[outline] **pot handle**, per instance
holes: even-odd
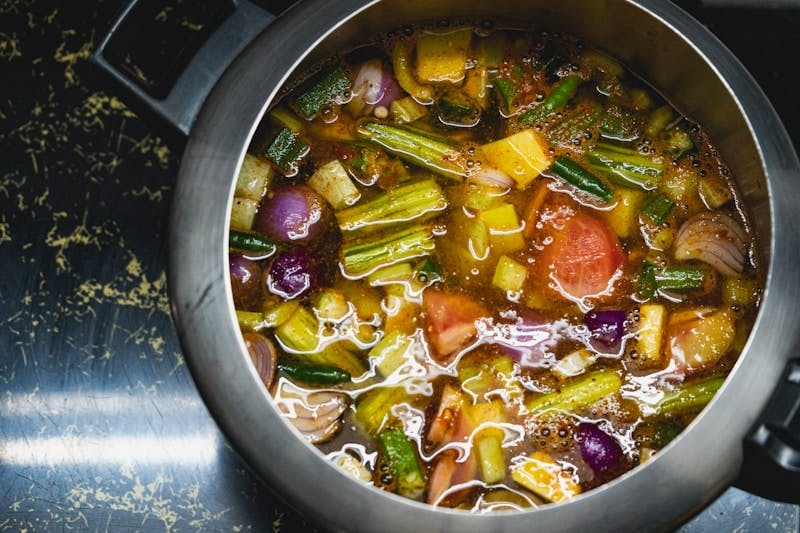
[[[800,504],[800,359],[792,359],[788,363],[783,375],[766,408],[759,419],[744,440],[744,458],[739,478],[734,484],[747,491],[777,501]]]
[[[171,145],[182,148],[200,108],[214,85],[229,65],[250,42],[275,19],[275,15],[248,0],[196,0],[164,2],[160,0],[131,0],[123,9],[92,55],[91,60],[116,92],[121,92],[127,102]],[[269,10],[278,14],[295,1],[272,0]]]

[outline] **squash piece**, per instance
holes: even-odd
[[[629,189],[619,188],[616,195],[616,204],[614,208],[609,211],[603,213],[605,220],[617,236],[623,239],[631,237],[638,233],[639,226],[638,224],[640,207],[646,195],[644,191]]]
[[[551,502],[557,502],[573,498],[582,492],[580,486],[574,478],[566,475],[559,464],[546,453],[538,451],[530,455],[512,471],[512,478],[519,484],[543,498]]]
[[[504,203],[496,207],[483,211],[479,214],[478,219],[484,223],[489,232],[489,242],[494,253],[512,253],[521,249],[526,245],[522,233],[522,228],[514,206],[508,203]]]
[[[663,334],[666,322],[666,310],[664,306],[659,304],[644,304],[640,306],[639,315],[639,325],[637,347],[637,351],[640,358],[654,364],[660,363],[662,359],[661,347]]]
[[[480,146],[476,148],[476,156],[484,166],[494,167],[504,172],[514,179],[518,188],[523,189],[552,164],[552,158],[548,153],[546,145],[533,129],[526,129],[508,137]]]
[[[528,272],[527,268],[522,264],[503,254],[499,259],[492,282],[492,285],[504,291],[520,291],[524,285]]]
[[[668,325],[668,340],[671,356],[677,367],[689,374],[716,364],[731,348],[736,334],[735,319],[731,310],[727,308],[721,309],[710,307],[682,311],[671,316]]]
[[[447,33],[426,33],[421,35],[417,43],[416,52],[417,63],[416,68],[417,77],[420,81],[430,83],[457,83],[465,78],[467,57],[471,42],[472,32],[469,28]]]

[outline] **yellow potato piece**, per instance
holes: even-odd
[[[501,170],[515,180],[518,188],[523,189],[553,163],[544,143],[533,129],[526,129],[503,139],[477,147],[476,156],[484,166],[492,167]]]
[[[416,53],[417,63],[416,71],[418,79],[423,82],[432,83],[457,83],[464,79],[466,71],[467,56],[471,41],[472,32],[469,28],[448,33],[428,33],[421,35],[417,43]]]
[[[561,466],[553,460],[550,456],[543,452],[534,452],[512,471],[512,478],[522,486],[548,501],[557,502],[573,498],[582,492],[580,486],[573,477],[565,475]]]

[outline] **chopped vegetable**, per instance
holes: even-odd
[[[270,241],[255,233],[229,230],[229,246],[238,250],[254,252],[259,252],[259,256],[265,258],[274,254],[277,249],[276,245]]]
[[[593,403],[605,397],[618,392],[622,384],[622,380],[617,372],[612,370],[600,370],[591,373],[580,379],[565,385],[558,391],[542,395],[535,396],[528,401],[526,405],[531,414],[541,414],[547,411],[558,410],[569,412],[581,411]]]
[[[274,177],[274,170],[265,159],[246,153],[238,173],[234,193],[235,197],[243,197],[258,201],[263,197],[270,186]]]
[[[412,64],[411,55],[412,43],[405,40],[397,40],[392,47],[391,54],[393,69],[399,85],[417,101],[421,104],[429,104],[433,102],[433,98],[434,92],[432,86],[420,84],[415,77],[411,65]]]
[[[547,138],[554,145],[566,147],[573,145],[575,140],[583,138],[587,133],[591,134],[590,130],[601,118],[603,111],[602,105],[595,101],[577,103],[572,111],[564,111],[564,115],[562,119],[557,121],[549,128]]]
[[[386,226],[407,222],[429,215],[435,214],[447,208],[447,200],[437,182],[432,177],[419,180],[406,182],[371,199],[363,201],[349,208],[337,212],[336,216],[341,230],[346,232],[357,231],[374,231]]]
[[[411,97],[405,97],[392,102],[389,109],[389,116],[393,121],[401,124],[414,122],[426,116],[428,112],[427,108],[419,103]]]
[[[613,191],[610,189],[598,178],[572,160],[565,156],[558,156],[550,169],[555,174],[560,177],[578,189],[597,197],[607,203],[610,202],[614,195]]]
[[[663,172],[663,165],[648,157],[642,155],[635,150],[604,143],[600,143],[586,154],[592,169],[602,172],[616,184],[631,187],[637,187],[647,190],[652,190],[660,183]]]
[[[561,379],[568,379],[586,372],[589,367],[594,363],[595,358],[592,352],[585,348],[581,348],[563,357],[556,365],[552,367],[552,371]]]
[[[497,206],[479,213],[478,218],[486,227],[489,233],[489,240],[492,250],[496,253],[510,253],[520,250],[526,245],[522,233],[522,227],[517,215],[515,208],[512,204],[504,203]]]
[[[616,105],[612,105],[606,108],[600,123],[600,130],[603,137],[613,140],[625,142],[635,140],[641,136],[643,129],[643,118],[640,113],[630,109]]]
[[[660,401],[654,405],[645,405],[643,411],[647,416],[654,416],[673,417],[699,411],[709,402],[724,383],[725,378],[716,376],[678,385],[674,391],[666,393]]]
[[[651,364],[655,365],[660,364],[663,358],[661,349],[666,323],[666,310],[664,306],[659,304],[644,304],[640,306],[637,336],[637,351],[638,357]]]
[[[377,436],[397,482],[398,493],[409,498],[416,499],[421,497],[425,488],[425,480],[419,465],[415,451],[402,429],[398,428],[391,428],[383,431]]]
[[[555,85],[550,93],[541,104],[521,114],[518,119],[519,123],[526,124],[539,121],[562,108],[574,97],[581,82],[580,76],[571,75],[565,77]]]
[[[688,152],[694,149],[694,144],[689,134],[681,128],[677,127],[668,131],[667,135],[669,146],[669,150],[675,159],[679,159]]]
[[[334,366],[307,364],[292,362],[284,360],[277,365],[278,372],[291,378],[296,381],[313,384],[337,384],[350,381],[351,377],[349,373]]]
[[[339,160],[333,160],[317,169],[308,181],[308,185],[328,201],[335,209],[339,210],[352,205],[360,198],[360,193],[353,183],[346,170]]]
[[[408,351],[413,341],[410,337],[399,331],[393,331],[385,336],[381,341],[372,348],[369,353],[369,357],[374,363],[376,367],[380,372],[382,376],[386,377],[392,374],[405,363]]]
[[[244,342],[257,373],[261,379],[265,387],[270,388],[275,377],[277,362],[277,352],[273,343],[263,335],[253,332],[248,332],[243,334],[243,338]]]
[[[733,194],[727,184],[723,179],[715,176],[708,176],[700,180],[698,187],[701,197],[706,207],[712,210],[720,208],[730,202],[733,198]]]
[[[728,309],[718,309],[710,307],[673,313],[670,317],[667,330],[668,338],[668,347],[672,360],[678,368],[688,374],[706,368],[715,364],[729,351],[733,343],[736,331],[733,313]]]
[[[643,191],[625,188],[619,188],[615,193],[615,205],[610,211],[604,212],[604,218],[616,235],[622,239],[626,239],[636,236],[639,232],[639,220],[638,213],[641,205],[645,200],[647,194]]]
[[[527,267],[503,254],[499,260],[492,281],[492,285],[505,291],[521,291],[528,273]]]
[[[446,292],[437,289],[429,288],[423,293],[423,308],[427,325],[426,331],[428,339],[436,350],[437,354],[440,358],[446,358],[470,341],[477,332],[476,320],[486,315],[486,311],[481,304],[462,294]]]
[[[362,396],[360,402],[357,404],[354,419],[367,434],[374,436],[378,434],[395,417],[391,412],[392,407],[408,399],[408,395],[404,387],[384,387],[382,388],[374,389]]]
[[[357,236],[343,241],[340,253],[340,259],[345,273],[354,278],[363,278],[381,267],[414,258],[430,254],[435,248],[432,226],[424,224],[413,224],[389,232],[377,234],[372,233],[365,236]]]
[[[512,478],[519,484],[548,501],[557,502],[573,498],[581,492],[580,486],[574,478],[568,476],[557,462],[544,452],[538,451],[528,456],[512,470]]]
[[[601,429],[598,425],[586,422],[581,422],[578,427],[578,433],[577,438],[582,458],[586,461],[593,470],[602,472],[613,468],[619,464],[623,454],[622,449],[616,439]]]
[[[532,129],[526,129],[500,140],[479,146],[476,150],[476,155],[484,164],[500,169],[514,179],[518,188],[523,189],[551,165],[551,158],[537,133]]]
[[[298,173],[298,161],[305,157],[310,150],[310,146],[296,134],[287,128],[283,128],[278,134],[266,150],[266,157],[271,161],[285,174],[290,176]]]
[[[728,276],[733,276],[742,273],[746,259],[747,237],[745,232],[741,225],[728,215],[717,212],[704,212],[694,216],[685,222],[679,230],[675,240],[674,253],[675,258],[682,261],[696,259],[709,264],[722,274]]]
[[[320,75],[309,89],[295,98],[294,103],[299,112],[307,118],[311,118],[324,106],[332,102],[339,96],[351,87],[351,81],[347,72],[343,67],[336,67]]]
[[[701,288],[705,285],[708,272],[708,268],[698,267],[670,267],[655,271],[655,277],[656,285],[659,290],[668,290],[681,291],[692,290]]]
[[[651,198],[647,203],[642,210],[642,214],[655,224],[660,224],[669,214],[675,206],[675,203],[670,200],[665,194],[660,193]]]
[[[505,408],[502,401],[494,400],[495,401],[477,403],[470,406],[469,415],[474,426],[483,428],[474,434],[474,444],[476,448],[478,463],[483,481],[487,483],[497,483],[503,480],[506,474],[505,459],[503,449],[504,433],[502,429],[496,425],[504,421],[505,415]]]
[[[420,36],[417,42],[416,55],[416,70],[418,79],[423,82],[434,83],[454,83],[462,81],[465,75],[468,52],[473,32],[469,29],[461,29],[447,33],[425,33]]]
[[[663,105],[652,111],[648,117],[647,122],[645,126],[644,133],[651,138],[656,136],[664,130],[672,120],[674,116],[673,111],[669,105]]]
[[[244,197],[234,197],[230,217],[230,227],[235,230],[248,231],[252,229],[257,212],[259,208],[259,201]]]
[[[402,127],[392,126],[371,122],[364,122],[357,127],[357,134],[362,138],[380,145],[390,152],[405,160],[421,166],[446,177],[459,179],[463,178],[465,172],[461,162],[463,157],[457,148],[448,142],[435,138],[432,134],[424,133]]]

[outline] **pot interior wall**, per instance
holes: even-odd
[[[610,53],[624,62],[635,72],[647,80],[680,110],[703,126],[729,166],[741,192],[760,245],[758,255],[764,262],[769,262],[770,228],[770,210],[768,192],[763,166],[747,120],[726,83],[716,72],[714,63],[728,58],[702,57],[695,48],[670,27],[655,23],[651,14],[623,0],[564,0],[557,2],[542,0],[492,0],[490,17],[484,5],[451,0],[407,0],[402,2],[377,2],[345,22],[311,52],[296,71],[303,74],[343,50],[347,50],[398,28],[398,21],[410,24],[446,20],[457,23],[461,20],[478,22],[489,19],[515,27],[569,32]],[[694,28],[676,28],[691,36]],[[658,2],[654,2],[653,9],[657,17]]]

